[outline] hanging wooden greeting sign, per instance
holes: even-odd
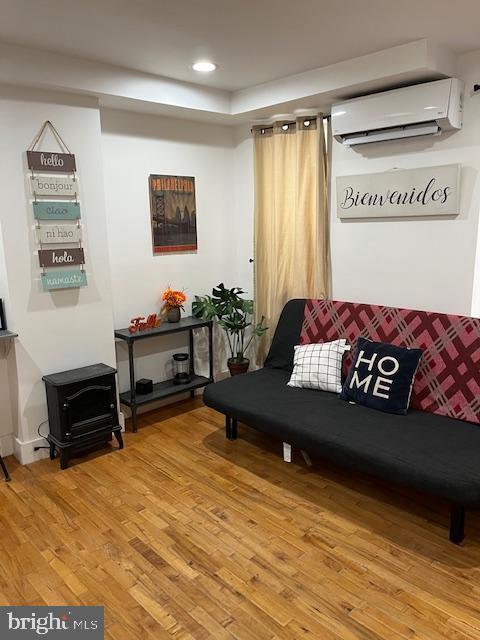
[[[42,285],[44,290],[53,290],[82,287],[87,285],[86,273],[83,271],[76,271],[70,270],[60,271],[57,270],[41,275]]]
[[[54,177],[38,175],[31,178],[32,192],[34,197],[43,196],[53,196],[64,197],[66,196],[77,197],[78,184],[75,178],[68,176],[56,176]]]
[[[76,220],[80,218],[80,204],[76,202],[48,201],[38,201],[33,203],[33,210],[35,219],[40,220]]]
[[[40,266],[44,268],[49,267],[72,266],[84,264],[84,252],[83,248],[60,248],[56,249],[42,249],[38,251]]]
[[[42,244],[76,243],[81,241],[81,229],[75,225],[69,224],[71,225],[46,225],[37,229],[37,235],[38,241]]]
[[[57,173],[74,173],[76,170],[75,154],[65,153],[49,152],[31,151],[27,151],[27,158],[28,168],[33,171]]]
[[[33,198],[32,206],[36,225],[36,237],[40,245],[38,252],[39,262],[43,272],[41,276],[42,286],[45,292],[87,286],[87,278],[83,266],[85,262],[84,250],[81,246],[81,237],[79,193],[75,158],[57,130],[50,121],[45,121],[27,151],[27,162]],[[46,132],[50,133],[60,148],[57,152],[40,150]],[[80,271],[69,268],[82,265]],[[61,224],[44,224],[46,222],[59,222]]]

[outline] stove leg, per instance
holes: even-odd
[[[49,454],[50,456],[50,460],[54,460],[55,458],[55,445],[51,443],[50,444],[50,450]]]
[[[121,431],[115,431],[114,434],[118,442],[119,448],[119,449],[123,449],[124,447],[123,439]]]
[[[68,449],[60,449],[60,466],[62,470],[67,469],[69,461],[69,453]]]

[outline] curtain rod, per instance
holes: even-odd
[[[264,125],[260,124],[256,124],[251,127],[250,131],[252,134],[255,128],[260,129],[269,130],[274,128],[274,123],[270,123]],[[296,124],[296,120],[281,120],[281,119],[277,121],[282,123],[282,125],[286,125],[290,126],[291,125]],[[318,117],[314,115],[310,116],[304,115],[306,116],[299,116],[299,118],[304,118],[304,120],[311,120]],[[329,114],[327,115],[323,115],[323,119],[327,119],[327,120],[331,119],[331,115]]]

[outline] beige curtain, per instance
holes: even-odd
[[[270,127],[257,126],[253,128],[254,143],[255,191],[255,296],[257,318],[265,316],[269,329],[260,346],[260,361],[266,354],[282,308],[289,299],[306,297],[321,298],[328,297],[330,279],[328,229],[328,163],[322,116],[297,118],[296,122],[279,122]]]

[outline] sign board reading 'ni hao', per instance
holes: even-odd
[[[77,182],[73,177],[67,176],[46,176],[38,175],[31,178],[32,192],[34,196],[56,196],[60,197],[69,196],[73,197],[77,195]]]
[[[42,244],[76,243],[81,240],[81,229],[75,225],[46,225],[37,229],[37,235],[38,241]]]
[[[84,264],[84,252],[83,248],[60,248],[56,249],[42,249],[38,251],[40,266],[43,267],[49,267],[74,266]]]
[[[79,288],[87,285],[86,273],[83,271],[77,270],[79,271],[70,270],[60,271],[56,270],[41,276],[42,284],[44,290],[54,290],[70,288]]]
[[[34,218],[41,220],[76,220],[80,218],[80,204],[76,202],[48,201],[38,201],[33,203]]]
[[[27,151],[27,158],[28,168],[33,171],[57,173],[74,173],[76,169],[75,155],[68,153],[49,152],[37,151]]]
[[[460,165],[454,164],[377,173],[336,177],[337,203],[337,217],[342,218],[357,218],[458,215],[460,211]]]

